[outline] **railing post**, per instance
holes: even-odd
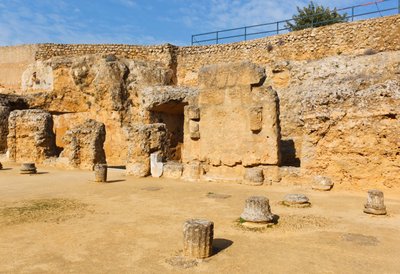
[[[277,29],[276,30],[278,35],[279,33],[279,21],[275,22],[277,23]]]
[[[315,27],[314,26],[314,16],[312,13],[311,18],[311,28]]]
[[[244,27],[244,40],[247,41],[247,27],[248,26]],[[400,0],[399,0],[399,1],[400,1]]]
[[[193,36],[192,34],[191,39],[191,45],[193,45],[194,34]]]
[[[352,20],[351,20],[353,23],[354,19],[354,6],[352,6]],[[400,1],[400,0],[399,0],[399,1]]]
[[[400,14],[400,0],[398,0],[398,14]]]
[[[219,33],[217,30],[216,35],[216,44],[218,44],[219,40]]]

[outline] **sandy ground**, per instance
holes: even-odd
[[[82,171],[65,171],[48,168],[39,168],[39,175],[18,175],[18,166],[5,165],[6,170],[0,170],[0,273],[190,273],[194,272],[211,273],[400,273],[400,194],[397,190],[385,191],[385,201],[389,214],[385,216],[371,216],[362,212],[366,191],[346,191],[334,189],[330,192],[314,192],[307,186],[279,185],[255,187],[235,184],[202,182],[198,183],[151,178],[137,179],[124,176],[124,170],[109,169],[109,184],[92,183],[93,173]],[[190,268],[185,268],[176,257],[180,255],[182,247],[182,225],[185,220],[194,217],[205,218],[215,222],[215,255],[201,262],[194,262]],[[272,211],[279,216],[279,224],[262,232],[249,231],[238,227],[236,221],[243,209],[245,199],[252,195],[266,195],[270,200]],[[311,208],[290,208],[278,204],[286,193],[305,193],[313,203]],[[232,195],[226,199],[216,194]]]

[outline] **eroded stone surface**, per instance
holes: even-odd
[[[20,174],[35,174],[37,173],[37,169],[36,168],[35,163],[23,163],[21,166],[20,170]]]
[[[323,176],[315,176],[314,179],[312,186],[312,189],[317,190],[323,191],[327,191],[331,190],[334,184],[330,178]]]
[[[244,179],[244,183],[250,185],[262,185],[264,181],[264,177],[262,168],[254,167],[256,168],[246,168]]]
[[[280,135],[278,97],[276,92],[269,87],[263,85],[266,76],[264,68],[248,62],[239,62],[205,66],[199,73],[199,91],[198,102],[187,107],[184,127],[184,131],[191,134],[185,134],[183,162],[201,161],[205,165],[235,167],[235,166],[250,167],[261,165],[279,165],[279,145]],[[232,176],[237,174],[232,173],[227,177],[223,168],[219,169],[213,168],[213,173],[206,176],[211,180],[215,178],[232,180]],[[245,174],[242,167],[241,174],[235,178],[241,180]],[[199,108],[199,113],[191,113],[190,110]]]
[[[240,217],[242,219],[245,221],[249,222],[260,223],[265,223],[273,221],[274,216],[271,212],[271,211],[268,198],[261,196],[252,196],[245,200],[245,207],[243,212]]]
[[[379,190],[374,189],[368,191],[367,201],[365,205],[364,206],[364,212],[369,214],[380,215],[384,215],[388,212],[386,212],[386,207],[384,204],[384,196],[383,192]]]
[[[105,124],[89,119],[83,123],[67,131],[63,139],[65,145],[60,157],[67,159],[68,166],[76,168],[87,169],[92,170],[96,164],[106,164],[106,159],[103,146],[106,136]]]
[[[8,123],[8,130],[7,143],[9,159],[17,162],[32,161],[37,163],[41,163],[45,160],[57,156],[57,151],[55,141],[55,136],[53,132],[53,120],[51,114],[43,110],[31,109],[33,110],[15,110],[10,113]]]
[[[10,112],[11,111],[9,107],[0,105],[0,154],[5,153],[6,153],[7,149],[7,144],[8,126],[8,120]]]
[[[135,124],[128,128],[128,141],[127,170],[127,174],[139,177],[144,177],[150,175],[150,154],[154,152],[159,152],[159,157],[163,159],[167,158],[169,153],[169,142],[166,125],[161,123],[156,123],[154,124]]]
[[[182,177],[184,180],[191,181],[198,181],[203,173],[203,169],[201,163],[196,161],[195,162],[189,163],[184,166],[183,174]]]
[[[163,174],[162,176],[165,178],[177,179],[181,178],[183,170],[183,166],[181,163],[175,162],[167,162],[166,164],[165,162]]]
[[[282,202],[284,205],[296,207],[305,207],[310,206],[309,198],[306,195],[302,194],[286,194]]]
[[[183,228],[184,239],[183,252],[184,256],[196,258],[200,259],[210,257],[212,254],[212,247],[214,231],[214,223],[211,221],[200,219],[190,219],[185,222]]]
[[[107,168],[108,168],[106,164],[95,164],[94,167],[95,182],[107,182]]]

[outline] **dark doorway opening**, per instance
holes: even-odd
[[[181,159],[181,153],[183,144],[184,136],[184,106],[187,104],[185,103],[175,101],[172,101],[156,106],[152,108],[151,117],[153,123],[164,123],[166,126],[168,131],[170,144],[169,151],[169,160],[180,161]]]

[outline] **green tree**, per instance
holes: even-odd
[[[298,14],[292,16],[293,22],[286,21],[286,27],[291,31],[301,30],[306,28],[323,26],[347,21],[346,14],[340,15],[335,7],[332,11],[328,8],[326,8],[321,5],[316,5],[311,1],[307,7],[299,8],[297,6]]]

